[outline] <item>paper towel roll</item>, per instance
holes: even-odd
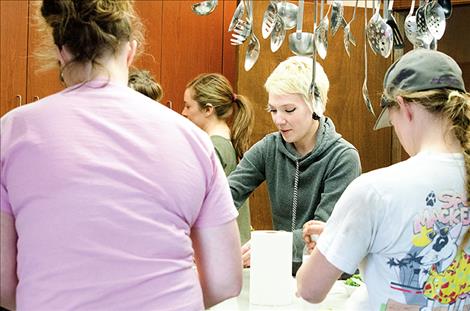
[[[267,305],[274,306],[291,304],[294,296],[293,287],[294,283],[291,275],[292,271],[292,232],[278,231],[253,231],[251,234],[251,257],[250,280],[250,303],[258,305]]]

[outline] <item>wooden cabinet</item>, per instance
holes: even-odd
[[[136,0],[135,7],[146,28],[144,51],[133,66],[149,70],[160,83],[164,91],[163,104],[171,100],[174,110],[181,112],[183,105],[183,93],[187,82],[198,74],[205,72],[218,72],[223,74],[234,83],[236,79],[236,48],[230,45],[227,33],[228,24],[237,4],[235,0],[220,1],[215,11],[206,16],[197,16],[191,10],[192,0]],[[40,44],[38,31],[34,17],[41,4],[39,0],[14,0],[1,2],[1,115],[21,104],[29,103],[58,91],[63,88],[59,81],[59,68],[41,72],[39,61],[33,56]]]
[[[343,29],[339,30],[333,38],[329,32],[329,42],[327,58],[323,60],[317,57],[317,61],[322,64],[330,80],[329,96],[325,114],[332,119],[338,132],[358,149],[361,159],[362,167],[364,172],[387,166],[407,158],[391,128],[373,131],[375,117],[367,111],[362,95],[362,86],[364,78],[364,8],[359,8],[351,29],[358,46],[351,46],[351,57],[346,54],[343,43]],[[269,0],[254,1],[254,32],[260,40],[261,52],[258,61],[248,73],[243,68],[246,44],[240,46],[238,64],[238,87],[240,94],[246,95],[255,105],[256,122],[252,142],[256,142],[267,134],[276,130],[270,116],[265,110],[267,102],[267,94],[263,86],[270,73],[280,62],[293,55],[288,46],[288,35],[296,29],[289,31],[281,49],[273,54],[270,49],[269,41],[261,39],[261,21]],[[455,1],[452,17],[447,20],[446,35],[438,42],[438,49],[452,56],[460,64],[468,90],[470,83],[470,41],[464,35],[468,30],[468,19],[470,15],[470,0]],[[388,59],[375,55],[368,46],[368,89],[377,117],[380,112],[379,99],[382,92],[382,82],[386,70],[392,62],[392,57]],[[250,198],[252,224],[255,229],[272,229],[270,203],[264,183]],[[313,1],[305,2],[304,31],[311,32],[313,27]],[[344,8],[345,18],[348,22],[352,18],[353,8],[349,6]],[[397,21],[401,26],[408,11],[399,11]],[[410,5],[411,0],[394,1],[402,9]],[[412,49],[405,37],[405,51]],[[368,14],[369,19],[372,13],[370,8]]]
[[[0,1],[1,23],[1,30],[0,43],[1,55],[0,78],[1,82],[0,103],[0,116],[8,111],[22,104],[26,101],[26,79],[27,57],[28,12],[28,3],[23,1]]]

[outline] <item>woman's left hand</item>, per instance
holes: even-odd
[[[311,253],[315,247],[318,237],[322,232],[325,226],[325,223],[321,221],[315,220],[310,220],[303,225],[303,233],[302,233],[305,244],[306,243],[309,253]]]

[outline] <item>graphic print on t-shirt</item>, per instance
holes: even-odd
[[[415,215],[413,227],[412,247],[403,258],[389,258],[387,264],[397,275],[398,282],[390,282],[390,288],[402,292],[406,305],[416,305],[416,310],[463,310],[465,304],[470,304],[470,246],[459,247],[459,241],[468,229],[470,222],[470,208],[465,203],[465,197],[449,191],[437,195],[433,192],[429,193],[424,201],[425,207],[420,214]],[[396,309],[399,304],[389,301],[386,310]]]

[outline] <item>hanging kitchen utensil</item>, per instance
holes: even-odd
[[[405,19],[404,26],[405,34],[408,40],[412,43],[414,47],[418,46],[417,40],[416,39],[417,29],[416,20],[416,16],[413,15],[415,4],[415,0],[412,0],[409,13],[408,14]]]
[[[355,40],[350,29],[350,26],[353,21],[354,21],[358,4],[358,0],[356,0],[352,18],[351,19],[349,23],[345,26],[344,31],[343,41],[344,45],[346,51],[348,56],[350,57],[350,52],[349,45],[350,41],[355,47],[356,45]]]
[[[329,8],[326,14],[324,16],[323,13],[325,0],[321,0],[320,19],[320,21],[318,27],[315,32],[315,47],[318,54],[322,59],[325,59],[327,54],[328,42],[328,35],[329,21],[328,16],[331,6],[329,6]]]
[[[297,30],[289,35],[289,47],[292,52],[297,55],[302,56],[309,56],[313,54],[314,37],[313,33],[303,32],[302,31],[303,15],[304,7],[304,0],[298,0],[297,26]]]
[[[281,46],[285,38],[286,34],[286,32],[284,22],[282,18],[278,15],[277,14],[275,25],[273,30],[271,34],[271,42],[270,47],[272,52],[276,52]]]
[[[316,72],[316,50],[315,43],[314,41],[313,47],[312,58],[313,62],[312,71],[312,78],[311,83],[309,89],[309,96],[313,99],[311,100],[315,100],[316,86],[315,82]],[[313,16],[313,32],[315,35],[317,20],[317,3],[318,2],[314,1]]]
[[[238,5],[234,13],[229,26],[228,31],[231,32],[239,22],[241,20],[244,13],[244,1],[242,0]]]
[[[452,12],[452,7],[451,0],[438,0],[438,2],[441,6],[443,9],[445,14],[445,18],[447,19],[451,16]]]
[[[390,55],[393,45],[393,31],[391,28],[380,15],[380,0],[378,2],[378,6],[376,7],[375,0],[373,0],[373,8],[375,11],[368,24],[367,29],[367,37],[370,45],[373,51],[381,55],[386,58]]]
[[[277,5],[272,2],[270,2],[267,7],[265,11],[263,16],[261,30],[262,28],[262,38],[267,39],[270,35],[274,28],[276,20],[277,12]]]
[[[213,12],[217,6],[218,2],[218,0],[206,0],[192,5],[192,11],[198,15],[202,16],[207,15]]]
[[[294,28],[296,26],[298,10],[298,6],[290,2],[287,2],[287,0],[282,0],[282,2],[277,4],[278,11],[278,15],[283,19],[285,30],[289,30]]]
[[[254,65],[258,59],[260,52],[260,44],[258,39],[254,33],[255,32],[251,31],[250,41],[249,42],[246,50],[244,67],[245,71],[249,71]],[[252,26],[253,22],[253,0],[247,0],[246,4],[247,8],[247,13],[248,15],[247,20]]]
[[[418,46],[429,49],[429,47],[433,40],[434,36],[430,33],[426,23],[425,12],[425,7],[427,3],[423,2],[425,1],[420,0],[420,5],[416,12],[416,25],[417,23],[416,39]]]
[[[384,18],[386,22],[391,28],[393,32],[393,45],[395,49],[403,49],[404,45],[403,38],[400,32],[399,28],[393,15],[393,6],[394,0],[384,0]]]
[[[232,46],[233,45],[242,45],[251,34],[252,30],[252,24],[248,21],[243,20],[239,20],[234,29],[233,30],[232,36],[230,40]]]
[[[367,11],[367,1],[369,0],[365,0],[364,15],[364,69],[365,75],[362,89],[362,93],[365,104],[368,110],[375,116],[372,103],[369,97],[367,84],[368,74],[368,68],[367,47],[367,39],[368,35],[367,28],[368,30]],[[371,0],[374,1],[376,0]]]
[[[342,1],[335,0],[332,5],[331,24],[331,33],[333,37],[339,29],[341,25],[345,26],[344,17],[344,9]]]
[[[425,6],[424,12],[426,24],[430,33],[431,33],[433,37],[437,40],[441,39],[445,31],[446,26],[446,22],[444,10],[438,2],[437,0],[433,0]]]

